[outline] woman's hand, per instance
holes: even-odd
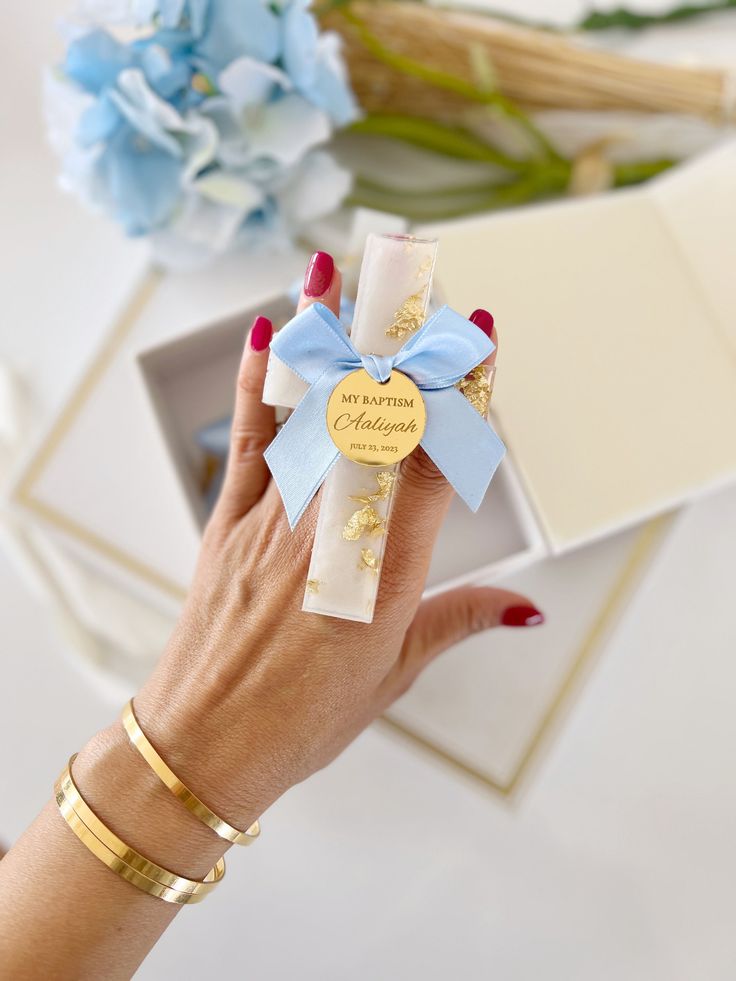
[[[239,373],[229,463],[222,494],[206,531],[201,556],[186,607],[166,653],[150,682],[135,700],[141,726],[171,766],[214,809],[236,826],[246,826],[291,786],[330,762],[359,732],[398,698],[436,655],[471,634],[505,623],[518,626],[541,622],[542,617],[524,596],[489,587],[463,587],[420,601],[433,547],[453,491],[421,448],[402,463],[373,624],[365,624],[302,613],[301,605],[319,506],[316,498],[292,533],[277,489],[270,477],[262,453],[275,435],[274,410],[261,402],[271,331],[270,321],[258,317],[249,334]],[[323,252],[310,265],[299,309],[317,300],[339,312],[340,275]],[[481,310],[475,317],[480,329],[493,320]]]
[[[302,613],[300,609],[319,503],[314,500],[294,532],[289,531],[282,504],[266,468],[262,452],[275,434],[274,413],[261,402],[272,325],[260,317],[251,329],[239,374],[230,458],[222,495],[207,529],[195,578],[184,610],[164,657],[134,702],[142,729],[175,773],[222,818],[244,830],[284,791],[333,759],[367,724],[403,693],[434,656],[471,633],[504,623],[517,626],[541,622],[542,616],[522,596],[496,589],[466,587],[420,601],[433,545],[452,491],[421,449],[402,464],[374,619],[370,625]],[[75,838],[52,800],[0,864],[0,960],[8,977],[23,981],[42,977],[123,980],[132,974],[180,908],[151,897],[114,874]],[[107,827],[138,852],[180,875],[202,878],[226,850],[227,844],[185,809],[141,759],[118,721],[89,740],[74,762],[74,776],[83,798]],[[337,313],[341,279],[327,256],[311,263],[300,307],[319,298]],[[490,315],[476,310],[475,323],[490,326]]]

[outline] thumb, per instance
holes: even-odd
[[[465,586],[441,593],[423,601],[407,633],[399,660],[386,681],[388,690],[395,688],[394,698],[408,689],[420,672],[438,655],[471,635],[499,626],[518,627],[534,626],[544,623],[544,615],[523,595],[499,588]]]

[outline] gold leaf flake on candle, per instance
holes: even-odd
[[[321,582],[317,579],[308,579],[306,583],[306,587],[307,591],[311,594],[318,594],[320,589]]]
[[[343,530],[342,536],[345,541],[358,541],[364,534],[369,535],[382,534],[384,530],[384,521],[371,505],[367,505],[353,513]]]
[[[417,271],[417,279],[424,279],[425,277],[430,271],[432,267],[432,257],[428,254],[422,261]]]
[[[459,391],[484,418],[487,414],[492,390],[491,380],[486,376],[486,366],[480,364],[456,384]]]
[[[425,303],[424,298],[426,290],[426,285],[406,298],[395,313],[391,324],[385,331],[387,337],[401,339],[417,330],[423,325]]]
[[[372,572],[377,575],[379,570],[379,566],[378,559],[372,548],[363,548],[361,551],[361,561],[359,564],[359,569],[368,569]]]
[[[363,504],[370,504],[374,502],[388,499],[396,477],[395,473],[388,471],[379,471],[376,475],[376,479],[378,486],[378,490],[373,493],[367,493],[363,495],[351,495],[350,499]]]

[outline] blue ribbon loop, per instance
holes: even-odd
[[[492,353],[494,345],[481,330],[447,306],[440,308],[393,356],[359,355],[339,320],[324,304],[316,303],[295,316],[273,337],[271,351],[310,387],[264,455],[281,494],[292,530],[340,455],[326,426],[326,405],[333,390],[346,374],[362,367],[378,382],[385,382],[393,369],[401,370],[421,389],[427,413],[425,432],[420,444],[472,511],[476,511],[505,452],[504,443],[454,385]]]

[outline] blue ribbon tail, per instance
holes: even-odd
[[[329,396],[345,371],[332,365],[309,389],[264,454],[265,459],[281,494],[289,523],[292,531],[301,518],[306,508],[340,455],[325,425],[326,407]]]
[[[487,422],[457,389],[451,388],[423,390],[427,419],[425,432],[420,444],[471,510],[477,511],[494,474],[506,451],[504,444]]]

